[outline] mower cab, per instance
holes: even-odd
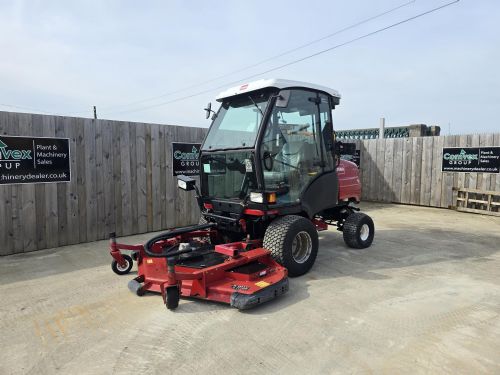
[[[358,213],[352,203],[359,203],[360,193],[359,173],[355,164],[340,159],[340,150],[347,146],[336,141],[331,113],[340,102],[340,93],[326,87],[294,81],[270,79],[258,81],[230,89],[220,94],[217,99],[221,104],[219,111],[213,114],[213,122],[202,146],[200,160],[201,167],[199,203],[202,210],[202,221],[214,223],[227,240],[237,240],[246,236],[263,239],[265,248],[269,249],[277,260],[287,268],[293,277],[306,273],[313,265],[317,250],[317,234],[290,241],[297,245],[294,251],[284,250],[285,240],[274,241],[275,226],[287,233],[289,226],[297,226],[312,231],[326,229],[329,223],[335,225],[343,232],[347,218],[356,222],[355,232],[361,219],[365,234],[361,240],[358,233],[344,232],[344,239],[348,245],[360,248],[370,246],[374,232],[373,222],[366,215]],[[210,104],[206,111],[212,111]]]
[[[340,95],[335,91],[324,87],[283,80],[262,80],[225,91],[216,98],[222,103],[201,149],[201,200],[206,211],[203,216],[208,220],[224,225],[228,229],[241,230],[255,237],[261,237],[263,228],[259,224],[260,220],[254,221],[255,217],[280,214],[298,214],[312,219],[320,211],[337,205],[338,181],[336,173],[335,143],[331,116],[333,108],[339,103]],[[243,228],[233,219],[241,217],[249,220],[247,227]]]
[[[308,272],[314,264],[318,249],[318,231],[335,224],[343,234],[346,245],[360,249],[370,246],[374,235],[373,221],[351,204],[359,201],[359,189],[353,198],[339,193],[339,177],[337,169],[359,184],[358,170],[353,163],[340,161],[339,152],[340,143],[336,142],[332,122],[332,111],[339,103],[340,95],[334,90],[321,86],[292,81],[271,79],[258,81],[232,88],[220,94],[217,98],[221,105],[217,113],[207,106],[207,119],[212,114],[212,124],[201,148],[200,163],[200,186],[193,177],[178,176],[178,187],[187,191],[194,190],[202,213],[199,225],[173,229],[134,249],[140,272],[128,286],[139,295],[148,290],[161,292],[168,308],[176,308],[180,295],[225,302],[242,309],[254,306],[285,293],[288,289],[287,275],[298,276]],[[130,246],[119,244],[114,239],[111,244],[111,253],[116,263],[114,268],[128,266],[122,258],[121,249],[133,250]]]

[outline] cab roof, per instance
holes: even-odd
[[[310,83],[283,79],[263,79],[247,83],[234,87],[228,89],[220,93],[215,99],[220,102],[227,98],[245,93],[251,92],[265,88],[271,87],[280,89],[293,88],[307,88],[322,91],[334,97],[339,98],[341,97],[338,91],[327,87]]]

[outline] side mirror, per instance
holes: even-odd
[[[177,178],[178,187],[186,191],[190,191],[195,189],[196,180],[190,177],[183,175],[178,175]]]
[[[211,112],[212,112],[211,107],[211,102],[209,102],[207,106],[208,107],[204,109],[206,112],[206,119],[209,119]]]
[[[289,105],[288,104],[290,97],[291,91],[289,90],[281,90],[279,93],[279,95],[277,97],[275,106],[278,108],[285,108]]]

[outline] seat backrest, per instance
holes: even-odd
[[[318,158],[316,147],[316,145],[307,142],[303,142],[303,143],[300,154],[300,158],[299,162],[302,166],[302,168],[305,168],[310,169],[313,167],[314,163]]]
[[[282,152],[283,158],[285,162],[293,166],[298,166],[300,159],[301,150],[304,142],[301,140],[297,140],[289,139],[287,143],[284,146]]]

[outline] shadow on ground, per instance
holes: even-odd
[[[356,278],[376,282],[390,278],[383,273],[384,269],[394,269],[428,265],[443,262],[470,260],[480,262],[489,262],[489,256],[500,251],[500,235],[483,236],[471,233],[437,229],[415,230],[391,230],[387,229],[378,231],[371,247],[366,249],[350,249],[344,244],[341,233],[330,231],[320,233],[320,248],[316,262],[312,270],[306,275],[291,280],[289,293],[273,303],[263,305],[246,313],[253,314],[267,314],[302,301],[309,297],[308,286],[311,281],[348,277]]]

